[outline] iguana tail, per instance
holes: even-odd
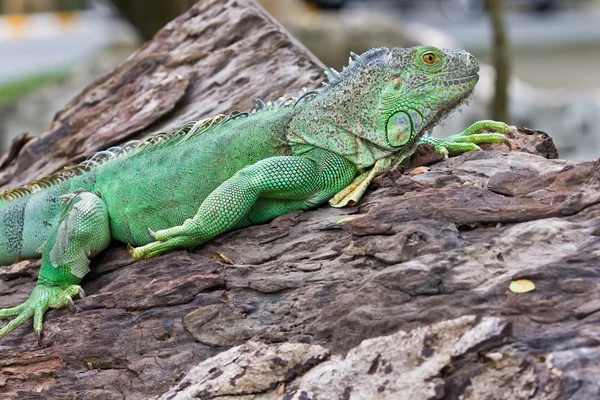
[[[10,201],[5,199],[0,205],[0,265],[7,265],[24,258],[39,258],[41,254],[41,247],[50,235],[61,212],[60,185],[53,188],[39,193],[25,195]]]

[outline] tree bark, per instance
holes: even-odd
[[[144,40],[149,40],[167,23],[178,16],[184,13],[194,5],[195,1],[191,0],[111,0],[119,11],[121,15],[131,23],[138,31]]]
[[[514,130],[508,146],[498,145],[448,160],[438,160],[427,145],[420,148],[409,165],[380,176],[359,206],[343,209],[327,207],[281,216],[273,222],[228,233],[193,251],[179,251],[134,263],[124,245],[116,244],[94,259],[83,286],[89,297],[75,301],[78,311],[52,310],[46,313],[42,346],[38,347],[30,323],[0,341],[0,397],[35,399],[138,399],[164,395],[169,398],[285,399],[322,397],[404,399],[431,398],[596,398],[600,392],[598,332],[600,303],[598,264],[600,225],[600,163],[574,163],[558,160],[550,137],[536,130]],[[164,28],[119,68],[91,85],[58,113],[48,132],[40,138],[16,143],[1,172],[4,185],[14,185],[77,161],[97,150],[157,131],[176,128],[186,121],[235,109],[251,109],[255,96],[267,99],[319,86],[323,66],[249,0],[203,0]],[[14,306],[27,298],[35,283],[39,262],[27,261],[0,268],[0,307]],[[529,279],[537,286],[534,292],[518,294],[508,291],[512,279]]]

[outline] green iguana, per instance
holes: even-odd
[[[306,91],[297,97],[286,97],[266,104],[259,99],[252,113],[236,112],[186,124],[176,132],[160,133],[142,141],[134,141],[95,154],[82,164],[18,188],[0,193],[0,264],[14,263],[17,259],[42,257],[42,263],[37,284],[27,301],[15,307],[0,310],[0,318],[17,316],[0,329],[0,339],[33,317],[34,330],[41,339],[43,313],[49,308],[74,307],[72,297],[85,295],[79,283],[88,271],[89,259],[104,250],[113,239],[129,244],[134,259],[151,257],[176,249],[192,249],[227,231],[265,222],[291,211],[309,209],[329,201],[335,207],[357,202],[373,178],[411,155],[419,143],[428,143],[444,154],[479,150],[478,143],[505,141],[502,134],[510,131],[506,124],[493,121],[480,121],[458,135],[437,139],[423,135],[468,99],[478,79],[479,64],[472,55],[462,50],[442,50],[432,47],[407,48],[375,48],[359,56],[352,54],[349,66],[341,72],[326,72],[330,82],[321,90]]]

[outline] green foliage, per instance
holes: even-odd
[[[11,102],[44,86],[57,83],[64,81],[71,71],[66,70],[61,70],[57,71],[54,71],[38,74],[24,78],[18,80],[10,83],[0,84],[0,104]]]

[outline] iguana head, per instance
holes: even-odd
[[[392,49],[389,54],[389,62],[388,73],[383,76],[385,82],[380,92],[378,106],[374,115],[380,127],[385,131],[388,144],[394,147],[402,146],[434,126],[441,120],[461,106],[471,93],[478,80],[479,64],[473,56],[464,50],[442,50],[432,47],[419,47],[408,49]]]
[[[334,70],[328,74],[330,82],[322,92],[306,105],[306,121],[315,121],[309,126],[299,126],[304,141],[345,156],[360,166],[370,165],[376,160],[396,152],[411,153],[424,133],[432,128],[466,101],[478,80],[479,64],[473,56],[464,50],[442,50],[428,46],[408,48],[382,48],[372,49],[360,56],[353,55],[350,65],[339,74]],[[336,134],[336,141],[330,140]]]

